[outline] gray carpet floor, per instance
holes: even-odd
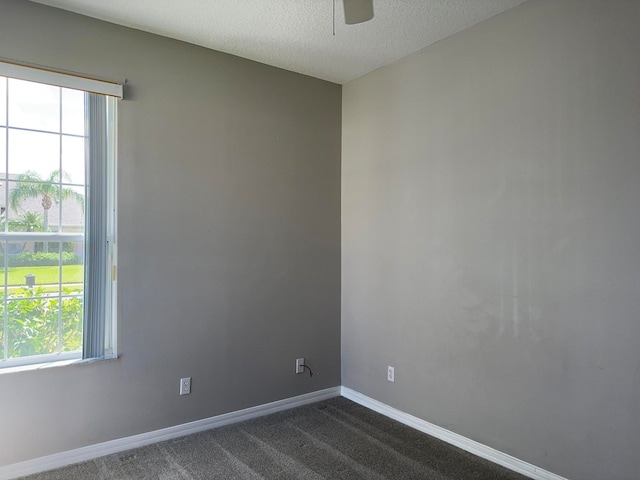
[[[318,480],[332,479],[353,480],[403,479],[448,480],[468,479],[479,480],[525,480],[522,476],[505,469],[385,417],[339,396],[333,399],[192,435],[100,458],[60,469],[23,478],[31,480],[149,480],[198,479],[253,480],[287,480],[291,479]]]

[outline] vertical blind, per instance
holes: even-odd
[[[105,316],[106,293],[109,289],[110,280],[107,276],[108,246],[107,232],[108,214],[107,176],[108,150],[107,96],[91,93],[85,93],[85,123],[88,135],[86,140],[87,214],[88,219],[85,234],[85,294],[83,328],[83,358],[99,358],[105,355],[105,321],[94,321]]]

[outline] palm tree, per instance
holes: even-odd
[[[10,226],[11,230],[16,231],[32,232],[43,231],[44,227],[43,217],[39,213],[31,212],[26,212],[22,214],[16,219],[10,222]]]
[[[43,210],[43,218],[42,227],[44,232],[48,232],[49,228],[49,211],[53,204],[68,199],[74,199],[84,206],[84,197],[73,189],[66,187],[59,188],[58,181],[59,178],[64,181],[71,182],[70,175],[63,171],[55,170],[49,174],[47,178],[43,179],[37,172],[30,170],[18,176],[16,187],[11,190],[10,195],[10,204],[13,210],[17,211],[22,203],[29,198],[42,198],[41,203]],[[46,241],[44,251],[48,251]]]

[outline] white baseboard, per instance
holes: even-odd
[[[243,421],[300,406],[340,396],[341,386],[318,391],[253,407],[183,424],[110,441],[4,466],[0,466],[0,480],[8,480],[23,476],[54,469],[135,448]]]
[[[567,480],[567,479],[523,461],[485,445],[401,411],[387,405],[346,387],[341,387],[341,395],[359,404],[415,429],[451,444],[468,452],[535,480]]]
[[[0,467],[0,480],[9,480],[24,476],[58,468],[115,453],[231,424],[335,397],[341,395],[359,404],[409,426],[492,462],[536,480],[568,480],[557,475],[487,446],[389,406],[346,387],[335,387],[318,391],[208,418],[132,436],[114,440]]]

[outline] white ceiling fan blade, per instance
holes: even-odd
[[[349,25],[361,23],[370,20],[374,17],[373,0],[343,0],[345,19],[345,23]]]

